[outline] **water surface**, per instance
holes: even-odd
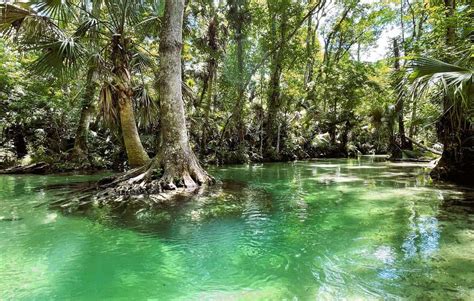
[[[121,221],[106,211],[87,217],[64,215],[35,205],[57,199],[57,192],[43,189],[46,185],[92,180],[98,177],[83,176],[0,176],[0,182],[0,239],[0,300],[62,300],[66,299],[85,300],[119,299],[154,300],[259,300],[406,299],[474,299],[474,217],[462,208],[445,207],[446,200],[464,197],[458,188],[434,186],[426,175],[430,171],[421,164],[393,164],[370,159],[340,159],[303,162],[232,166],[211,169],[211,173],[221,180],[233,179],[227,186],[217,188],[169,211],[150,214],[144,211],[136,221]]]

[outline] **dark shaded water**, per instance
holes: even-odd
[[[449,199],[462,198],[462,193],[454,187],[436,187],[426,176],[428,169],[422,165],[375,162],[371,159],[349,160],[344,159],[215,168],[210,173],[221,179],[233,179],[232,183],[195,198],[191,201],[168,212],[140,213],[137,220],[119,223],[106,211],[99,212],[92,218],[65,216],[36,205],[42,202],[55,200],[54,192],[40,189],[46,185],[94,179],[87,176],[0,176],[0,217],[22,219],[14,221],[0,221],[0,299],[29,300],[71,299],[94,300],[104,299],[171,300],[220,300],[345,299],[474,299],[474,217],[460,208],[445,210],[443,203]]]

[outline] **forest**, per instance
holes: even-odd
[[[113,221],[113,227],[138,229],[142,233],[157,231],[165,237],[181,237],[171,228],[200,222],[199,232],[211,223],[223,222],[228,234],[255,217],[245,215],[252,205],[284,229],[298,227],[285,212],[305,209],[307,230],[318,223],[315,212],[338,212],[326,222],[335,225],[330,232],[316,232],[319,238],[334,235],[364,211],[381,213],[384,207],[371,198],[395,202],[386,209],[395,214],[386,223],[412,225],[420,243],[415,252],[429,252],[423,234],[437,240],[438,254],[449,249],[448,235],[431,233],[429,220],[445,224],[450,237],[460,235],[457,255],[445,254],[445,274],[454,276],[461,257],[464,261],[464,275],[474,281],[474,259],[465,254],[473,244],[472,223],[460,225],[445,221],[472,220],[474,171],[474,7],[471,0],[55,0],[8,0],[0,2],[0,221],[10,221],[8,228],[25,221],[34,209],[24,209],[16,200],[36,196],[45,189],[48,198],[36,201],[48,217],[57,209],[66,214],[58,219],[87,212],[88,220]],[[222,279],[219,286],[199,281],[199,291],[170,282],[163,299],[250,300],[307,299],[316,294],[308,277],[298,283],[282,270],[265,270],[276,261],[257,263],[258,277],[268,273],[281,283],[262,288],[256,282],[235,293],[215,288],[233,288],[230,276],[221,271],[212,273],[210,261],[198,261],[201,268],[183,273],[197,275],[204,270]],[[471,299],[473,286],[429,294],[429,280],[419,279],[422,289],[410,287],[408,277],[389,274],[403,283],[402,296],[388,284],[374,284],[374,276],[363,276],[336,259],[318,264],[339,263],[348,282],[341,288],[318,285],[316,299],[388,298]],[[117,298],[112,288],[122,280],[110,280],[109,291],[90,291],[88,296],[65,286],[49,292],[28,288],[23,296],[7,278],[8,267],[0,269],[0,299],[18,299],[63,297],[88,299]],[[398,247],[377,247],[374,257],[405,251],[404,229],[382,228]],[[184,271],[195,265],[183,263],[173,248],[160,240],[159,249]],[[318,250],[296,234],[285,240],[310,252]],[[359,234],[375,229],[369,214],[359,228]],[[113,234],[102,232],[93,238],[96,244]],[[240,267],[252,265],[247,257],[239,253]],[[236,252],[221,248],[221,254],[231,254],[235,264]],[[368,290],[361,290],[356,279],[363,278]],[[311,259],[303,254],[296,263],[303,265]],[[313,201],[319,193],[330,202]],[[150,295],[135,294],[136,299],[150,299]],[[137,271],[134,275],[145,282],[146,276]],[[262,245],[253,256],[269,250]],[[299,269],[288,260],[290,272]],[[453,286],[454,279],[438,281]],[[137,252],[131,260],[142,263]],[[289,288],[275,293],[276,286]],[[10,235],[17,230],[8,229],[3,234]],[[341,246],[329,245],[331,252]],[[90,208],[103,210],[92,214]],[[183,252],[189,251],[183,242]]]
[[[2,4],[1,27],[3,31],[1,86],[2,165],[44,162],[53,170],[90,169],[108,169],[121,170],[145,165],[153,158],[160,157],[158,168],[170,173],[183,184],[185,170],[192,175],[196,158],[207,164],[283,161],[322,157],[344,157],[362,154],[390,154],[393,159],[431,157],[444,153],[433,174],[436,179],[463,180],[473,167],[472,97],[473,13],[469,1],[410,2],[308,1],[185,1],[183,9],[183,24],[169,24],[171,31],[180,30],[176,37],[164,32],[163,1],[125,1],[32,1]],[[396,24],[400,29],[399,36],[389,39],[385,56],[374,62],[362,61],[361,55],[377,42],[384,28]],[[181,44],[179,51],[167,54],[166,42]],[[190,176],[197,182],[207,181],[197,174]]]

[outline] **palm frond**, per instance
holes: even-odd
[[[152,95],[148,89],[147,85],[141,85],[135,89],[134,94],[134,102],[135,110],[137,113],[137,117],[139,126],[149,127],[155,124],[158,119],[158,113],[159,109],[158,106],[158,102]]]
[[[474,88],[473,84],[474,80],[474,70],[462,66],[451,64],[434,59],[433,58],[416,58],[410,63],[409,67],[412,71],[409,77],[412,82],[411,87],[412,99],[421,97],[429,91],[431,91],[430,96],[433,100],[437,99],[439,103],[444,103],[443,114],[448,115],[453,124],[459,125],[461,121],[471,111],[474,104]],[[444,101],[449,98],[448,102]]]
[[[39,50],[43,53],[33,62],[29,69],[35,73],[44,75],[45,74],[53,74],[61,78],[66,79],[76,74],[80,69],[83,61],[85,52],[82,46],[72,37],[62,37],[64,38],[41,42],[30,48],[29,50]]]
[[[471,87],[473,83],[474,74],[474,70],[457,65],[447,63],[431,58],[417,58],[410,63],[409,67],[412,71],[409,77],[414,83],[414,87],[418,90],[422,83],[429,83],[440,86],[447,93],[452,93],[457,96],[464,98],[472,98],[472,92]],[[423,89],[430,88],[429,84],[423,85]]]
[[[114,96],[113,90],[113,86],[109,83],[104,83],[100,91],[99,98],[99,107],[100,117],[109,128],[114,129],[119,128],[120,121],[119,118],[118,104]]]
[[[412,60],[409,65],[409,69],[413,71],[410,77],[413,80],[419,78],[423,76],[432,76],[436,74],[472,74],[474,71],[460,66],[451,64],[432,58],[423,57],[419,57]]]
[[[81,22],[75,31],[74,34],[74,36],[79,37],[83,37],[89,32],[92,30],[96,30],[99,23],[99,22],[97,19],[88,17],[90,18],[86,18],[82,23]]]
[[[29,16],[33,13],[31,10],[14,5],[9,4],[5,3],[0,3],[0,30],[4,31],[9,29],[11,27],[18,29],[25,17]]]
[[[134,70],[135,69],[142,70],[148,68],[152,68],[152,69],[156,68],[156,59],[152,57],[151,56],[151,55],[137,48],[135,48],[132,57],[130,64]]]
[[[71,1],[69,0],[32,0],[31,3],[38,15],[44,16],[57,21],[58,22],[66,24],[71,21],[76,19],[75,11]]]
[[[64,34],[54,21],[47,17],[39,14],[31,8],[25,8],[9,4],[0,4],[0,30],[4,36],[13,36],[14,39],[19,40],[25,44],[33,44],[38,41],[44,40],[45,37],[59,37]]]

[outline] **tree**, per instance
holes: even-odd
[[[73,151],[72,151],[71,155],[72,159],[78,161],[88,157],[89,152],[88,145],[89,128],[95,112],[94,102],[96,94],[97,86],[98,86],[95,78],[96,76],[96,66],[91,66],[87,72],[85,91],[84,91],[81,102],[81,111],[79,120],[76,131]]]
[[[160,100],[160,116],[161,126],[159,135],[161,136],[159,148],[157,156],[146,166],[134,169],[124,174],[102,182],[104,187],[109,187],[118,194],[133,195],[147,193],[152,194],[166,190],[174,190],[178,187],[194,188],[200,185],[213,183],[213,179],[201,166],[190,146],[186,124],[184,105],[182,94],[182,74],[181,61],[184,0],[166,0],[161,28],[159,47],[160,54],[158,84]],[[159,178],[155,178],[158,173]]]
[[[245,47],[244,43],[246,38],[245,33],[245,26],[250,19],[250,13],[248,9],[248,0],[228,0],[229,7],[228,18],[233,29],[234,33],[234,40],[236,44],[237,77],[237,98],[232,115],[233,124],[233,130],[230,131],[236,135],[239,145],[243,142],[245,134],[243,117],[244,111],[246,86],[245,88]]]
[[[119,126],[130,166],[134,167],[146,164],[149,158],[141,142],[137,127],[132,104],[133,88],[131,82],[132,72],[132,57],[137,51],[136,45],[132,45],[132,36],[137,33],[130,28],[139,23],[143,8],[136,3],[124,0],[98,2],[91,6],[87,2],[78,1],[78,3],[69,2],[53,3],[40,1],[33,4],[28,4],[27,10],[7,3],[2,6],[2,24],[15,28],[21,38],[20,43],[36,50],[40,50],[41,54],[34,64],[34,68],[39,72],[46,73],[55,73],[66,79],[72,76],[81,74],[84,61],[88,67],[85,91],[83,96],[81,117],[77,129],[77,134],[73,154],[81,157],[87,151],[87,133],[90,121],[93,100],[96,88],[95,73],[100,73],[105,80],[102,86],[100,94],[101,104],[108,108],[102,112],[108,112]],[[106,60],[110,65],[100,63]]]
[[[154,163],[163,168],[162,180],[167,188],[174,188],[175,184],[187,187],[194,187],[197,185],[210,183],[212,179],[200,165],[195,155],[190,146],[187,130],[183,99],[182,100],[181,67],[182,31],[184,0],[166,0],[165,5],[165,9],[160,37],[160,74],[158,79],[160,96],[161,138],[162,137],[159,153]]]
[[[415,80],[412,89],[414,93],[421,94],[429,89],[433,89],[438,92],[433,99],[443,104],[443,112],[439,120],[438,129],[439,138],[443,145],[443,152],[441,158],[431,174],[436,179],[460,182],[472,183],[473,180],[470,174],[474,168],[474,153],[472,149],[474,144],[474,132],[472,128],[472,113],[474,109],[474,70],[457,65],[447,63],[434,59],[422,57],[413,61],[411,67],[413,71],[411,77]],[[446,98],[450,99],[452,106],[446,107]]]

